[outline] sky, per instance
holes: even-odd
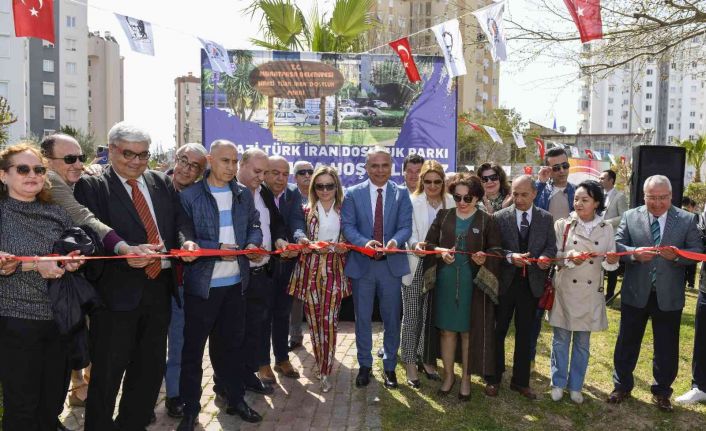
[[[196,37],[212,40],[221,44],[228,49],[245,49],[252,48],[249,38],[258,36],[259,22],[241,11],[249,4],[249,0],[201,0],[197,2],[184,2],[132,0],[91,0],[88,4],[88,26],[90,31],[109,31],[118,40],[124,61],[125,120],[145,126],[150,132],[154,142],[160,144],[164,150],[174,146],[175,111],[174,79],[190,72],[200,76],[200,44]],[[576,83],[566,85],[568,76],[576,76],[578,71],[542,57],[528,66],[520,67],[512,58],[514,45],[510,43],[509,60],[501,65],[500,89],[500,106],[507,108],[514,108],[520,112],[524,120],[551,126],[555,118],[558,126],[565,126],[568,132],[576,132],[578,117],[578,87]],[[114,13],[136,17],[152,23],[155,42],[155,56],[149,56],[131,51],[127,40]],[[533,5],[525,0],[510,0],[510,11],[515,19],[537,12]],[[298,0],[297,4],[307,13],[316,0]],[[328,9],[332,0],[318,0],[319,11]]]

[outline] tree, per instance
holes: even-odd
[[[89,132],[85,132],[80,129],[75,128],[71,126],[65,125],[60,128],[59,132],[71,136],[77,140],[81,148],[82,152],[86,155],[88,160],[92,160],[95,156],[96,152],[95,138],[93,134]]]
[[[525,60],[530,61],[540,54],[576,63],[584,74],[604,76],[614,69],[630,64],[640,70],[647,62],[660,61],[689,65],[693,62],[703,62],[704,54],[703,40],[706,35],[706,2],[699,0],[601,0],[604,39],[581,46],[578,32],[563,1],[559,0],[526,0],[532,7],[534,13],[516,19],[510,18],[508,28],[509,38],[525,44],[514,51]]]
[[[17,121],[17,117],[13,114],[11,110],[8,102],[5,98],[0,96],[0,148],[4,147],[8,143],[9,139],[9,134],[8,129],[9,125]]]
[[[701,136],[695,141],[686,140],[679,142],[679,146],[685,148],[687,161],[690,164],[695,168],[694,182],[697,183],[701,182],[701,176],[700,172],[702,166],[706,160],[706,134]]]
[[[513,109],[495,109],[487,112],[468,112],[460,115],[464,121],[459,121],[458,140],[458,165],[467,164],[479,165],[485,162],[493,161],[499,163],[525,163],[530,152],[529,148],[521,149],[516,148],[511,131],[524,129],[526,125],[522,122],[521,115]],[[494,127],[503,141],[503,144],[495,143],[484,129],[478,131],[469,126],[467,122]]]

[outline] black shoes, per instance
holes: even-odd
[[[249,407],[244,401],[240,401],[234,406],[229,406],[226,411],[227,414],[232,415],[237,414],[244,421],[251,423],[256,423],[262,421],[262,416],[258,413]]]
[[[356,387],[363,387],[368,385],[370,381],[371,369],[370,367],[361,366],[359,370],[359,372],[356,378]]]
[[[395,371],[393,370],[391,371],[384,371],[384,386],[390,389],[394,389],[398,387],[398,383]]]
[[[274,389],[271,385],[263,383],[261,380],[253,375],[245,384],[245,390],[265,395],[270,395],[274,393]]]
[[[382,347],[380,347],[377,352],[377,356],[381,359],[385,358],[384,357],[384,348]]]
[[[167,410],[167,416],[174,418],[182,418],[184,415],[183,408],[184,410],[184,404],[179,397],[170,398],[168,396],[165,400],[165,406]]]
[[[441,376],[437,373],[439,372],[428,372],[422,363],[418,363],[418,371],[423,372],[426,378],[433,381],[442,381]]]
[[[407,379],[407,385],[408,385],[414,389],[419,389],[421,386],[420,380],[418,379],[413,380]]]
[[[191,415],[184,415],[176,430],[177,431],[194,431],[197,423],[197,416]]]
[[[290,340],[288,343],[288,351],[291,352],[303,346],[301,341],[296,341]]]

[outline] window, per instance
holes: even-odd
[[[646,87],[653,87],[653,81],[647,81],[646,83]]]
[[[689,129],[695,129],[695,123],[690,123],[689,125]]]
[[[54,72],[54,61],[45,59],[44,61],[43,59],[43,71],[46,72]]]
[[[43,136],[45,137],[51,135],[55,133],[55,129],[43,129]]]
[[[69,108],[67,108],[66,111],[66,120],[69,121],[75,121],[77,117],[77,109]]]
[[[426,2],[426,14],[427,16],[431,15],[431,2]]]
[[[610,128],[612,128],[613,127],[613,123],[610,121],[607,122],[607,127]]]
[[[652,121],[650,120],[652,120],[651,117],[645,117],[645,119],[644,123],[647,124],[651,124]]]
[[[0,97],[3,97],[7,99],[9,96],[9,83],[6,81],[0,81]]]
[[[65,41],[66,50],[69,51],[76,51],[76,40],[67,38]]]
[[[43,95],[50,96],[54,96],[55,94],[55,83],[53,82],[45,82],[47,81],[43,82]]]
[[[672,130],[674,129],[674,125],[673,123],[669,123],[668,126],[668,130]]]
[[[608,97],[608,102],[609,104],[613,104],[614,102],[614,98],[610,97],[609,99]]]
[[[653,70],[651,69],[647,69],[646,74],[649,75],[653,75]]]
[[[653,98],[653,94],[651,93],[646,93],[646,99],[651,99]]]
[[[628,123],[622,123],[622,129],[627,130],[628,128]]]
[[[607,112],[608,117],[609,116],[612,116],[613,114],[613,110],[611,109],[610,108]]]
[[[690,113],[690,117],[694,117],[696,116],[696,112],[695,111],[691,111]]]
[[[45,40],[42,40],[42,46],[46,48],[54,48],[54,44]]]
[[[66,18],[66,26],[70,28],[72,28],[76,27],[76,17],[67,15]]]
[[[76,85],[72,84],[68,84],[65,86],[64,95],[67,97],[77,97],[77,89]]]
[[[645,107],[645,111],[649,112],[652,111],[652,105],[646,105]]]
[[[67,62],[66,65],[66,73],[70,75],[75,75],[77,72],[77,64],[74,62]]]
[[[56,110],[55,106],[51,105],[44,105],[43,108],[43,118],[46,119],[52,120],[56,119]]]
[[[610,85],[608,88],[609,93],[610,92],[614,92],[615,91],[615,87],[614,85]]]

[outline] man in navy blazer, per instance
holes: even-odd
[[[348,256],[344,273],[352,279],[355,314],[357,356],[360,368],[356,381],[356,387],[366,386],[369,382],[372,365],[372,318],[374,298],[378,297],[384,328],[384,355],[383,359],[385,386],[389,388],[397,387],[395,369],[400,339],[401,278],[410,272],[407,256],[403,254],[378,253],[372,258],[352,251]],[[366,169],[369,179],[362,183],[349,188],[346,192],[342,207],[342,229],[346,240],[357,246],[373,249],[402,247],[410,237],[412,228],[412,207],[408,191],[389,181],[392,168],[391,154],[383,147],[372,147],[366,155]]]

